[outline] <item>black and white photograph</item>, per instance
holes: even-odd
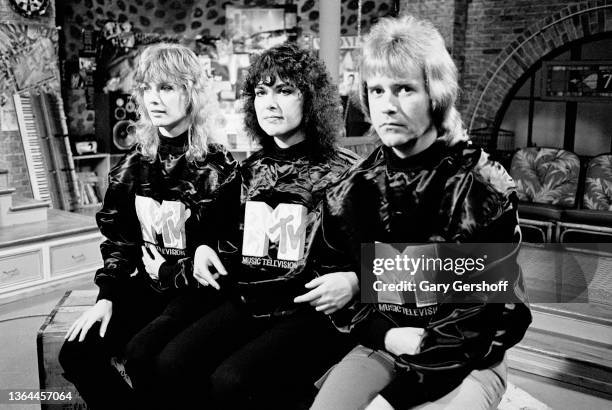
[[[207,410],[605,410],[612,405],[612,0],[0,0],[0,410],[202,409]]]

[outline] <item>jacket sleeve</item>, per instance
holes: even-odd
[[[323,206],[322,225],[317,243],[319,248],[316,269],[317,273],[321,275],[329,272],[352,271],[356,273],[358,280],[361,286],[360,270],[361,243],[368,242],[378,224],[377,220],[378,212],[373,205],[380,194],[371,183],[365,182],[360,174],[352,174],[335,184],[327,190]],[[370,312],[371,305],[360,303],[360,294],[358,294],[342,309],[331,314],[330,318],[339,331],[348,332]]]
[[[520,299],[524,296],[518,296],[515,301],[487,301],[483,303],[455,303],[451,301],[440,304],[438,310],[426,328],[417,355],[401,355],[395,360],[399,376],[380,393],[396,408],[407,408],[421,403],[438,399],[455,389],[473,369],[490,367],[503,359],[505,351],[520,341],[531,321],[531,314],[526,304]],[[504,276],[509,279],[517,295],[523,295],[522,283],[520,283],[520,269],[514,260],[510,260],[498,266],[498,270],[507,270]],[[410,390],[410,394],[406,394],[406,386],[424,386]]]
[[[137,152],[131,151],[109,172],[109,185],[107,189],[101,210],[95,215],[99,229],[106,239],[100,246],[103,262],[103,267],[96,272],[94,281],[99,288],[98,300],[103,299],[114,301],[116,297],[118,290],[122,285],[136,269],[141,257],[141,251],[139,245],[142,241],[140,228],[134,205],[134,195],[138,178],[140,156]]]
[[[457,305],[450,309],[442,309],[440,316],[447,313],[447,316],[431,323],[425,330],[425,335],[421,343],[420,352],[414,355],[401,355],[395,360],[399,375],[380,393],[396,408],[408,408],[422,403],[439,399],[459,386],[473,369],[490,367],[503,359],[505,351],[520,341],[531,320],[529,310],[525,305],[519,304],[509,307],[502,304],[490,304],[488,305]],[[406,386],[422,386],[411,390],[408,395]],[[492,324],[483,328],[483,323]]]
[[[219,242],[233,236],[235,223],[230,220],[239,208],[240,181],[237,163],[229,152],[222,147],[218,147],[211,167],[214,171],[207,175],[205,183],[209,187],[214,187],[211,192],[190,204],[198,229],[191,233],[195,236],[189,243],[188,256],[180,259],[172,264],[165,262],[161,265],[159,273],[160,284],[162,288],[175,287],[173,288],[196,287],[200,285],[193,276],[195,252],[200,245],[206,245],[216,250]]]
[[[520,268],[516,261],[520,239],[520,231],[518,227],[517,198],[512,186],[502,190],[505,172],[497,168],[492,172],[485,170],[484,179],[490,182],[490,176],[498,178],[496,187],[492,191],[490,183],[482,184],[482,174],[472,175],[473,180],[468,180],[466,199],[455,212],[461,215],[459,225],[465,230],[456,238],[464,242],[508,244],[504,246],[491,246],[499,251],[486,262],[490,268],[484,271],[487,277],[508,281],[511,292],[506,292],[501,299],[497,293],[450,294],[438,309],[426,328],[417,355],[400,355],[395,361],[399,376],[382,391],[381,395],[396,408],[406,408],[429,401],[437,400],[459,386],[472,370],[490,367],[503,359],[505,351],[520,341],[524,335],[531,321],[531,315],[526,301]],[[421,388],[411,388],[407,394],[407,386],[421,386]],[[494,162],[490,166],[498,166]]]
[[[233,240],[238,234],[238,218],[240,210],[241,175],[240,166],[231,156],[232,155],[228,152],[223,174],[220,180],[221,183],[212,196],[210,202],[206,207],[201,209],[200,224],[204,227],[202,239],[203,243],[209,246],[213,249],[217,249],[219,241]]]

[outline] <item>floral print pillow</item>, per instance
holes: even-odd
[[[580,168],[579,158],[573,153],[562,149],[534,147],[526,147],[516,152],[512,160],[511,169],[511,176],[516,180],[518,196],[521,201],[554,205],[566,208],[574,207]]]
[[[612,211],[612,154],[604,154],[596,157],[591,160],[587,166],[585,182],[585,190],[583,198],[583,207],[586,209]]]

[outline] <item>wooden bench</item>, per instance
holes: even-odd
[[[80,410],[88,408],[72,384],[62,376],[63,371],[58,361],[59,352],[64,341],[64,336],[71,324],[87,309],[94,304],[98,291],[99,290],[86,290],[68,291],[61,299],[42,325],[37,335],[37,343],[40,389],[54,389],[72,393],[72,401],[62,404],[41,404],[42,410],[60,409],[65,410]],[[499,407],[500,410],[518,410],[526,407],[536,410],[546,410],[548,407],[517,387],[510,383]],[[130,383],[121,362],[113,359],[113,364],[126,379],[126,382]]]

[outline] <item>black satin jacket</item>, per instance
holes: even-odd
[[[219,245],[219,253],[226,267],[230,266],[228,279],[233,281],[233,288],[244,305],[254,317],[282,316],[292,314],[303,306],[292,303],[295,297],[305,293],[304,284],[313,278],[313,241],[320,227],[322,206],[326,188],[336,181],[359,158],[353,152],[340,148],[328,160],[316,161],[312,159],[305,141],[288,148],[268,147],[256,152],[240,166],[241,184],[240,208],[235,219],[238,223],[234,240]]]
[[[353,322],[344,323],[363,345],[376,349],[385,349],[384,338],[388,329],[407,326],[425,328],[418,354],[396,356],[396,367],[401,370],[396,379],[380,393],[397,409],[406,408],[439,398],[456,388],[473,369],[487,368],[503,359],[505,351],[521,340],[531,320],[520,269],[515,260],[521,235],[518,227],[517,198],[514,183],[501,165],[488,159],[488,154],[464,142],[449,148],[443,141],[437,141],[425,151],[407,159],[400,159],[388,147],[379,147],[341,182],[328,191],[323,227],[327,251],[326,262],[328,271],[348,268],[360,273],[361,243],[427,243],[438,242],[507,243],[503,254],[495,255],[497,259],[487,261],[496,269],[489,272],[509,281],[510,301],[505,293],[503,303],[495,303],[496,294],[474,294],[482,303],[434,303],[428,306],[407,303],[394,309],[386,303],[365,304],[355,303],[336,316],[336,325],[349,315]]]
[[[100,288],[98,299],[114,300],[116,289],[135,271],[156,290],[161,291],[171,288],[196,286],[193,276],[193,256],[197,247],[201,244],[215,245],[224,228],[218,224],[224,207],[217,198],[232,196],[220,193],[228,188],[227,182],[233,180],[236,173],[237,163],[225,148],[216,144],[209,144],[209,151],[203,161],[187,161],[184,155],[180,156],[170,172],[166,171],[159,157],[153,162],[149,162],[135,149],[128,153],[109,173],[109,184],[102,208],[96,215],[98,225],[106,240],[100,245],[104,266],[95,273],[95,282]],[[147,273],[142,262],[142,248],[145,243],[155,247],[166,260],[165,264],[173,265],[172,274],[163,278],[160,271],[160,280],[152,280]]]

